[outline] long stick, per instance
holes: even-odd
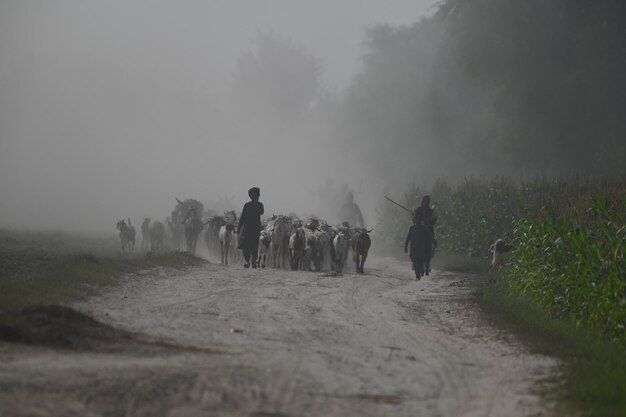
[[[357,201],[356,200],[359,196],[361,193],[361,191],[363,183],[363,178],[361,178],[360,181],[358,190],[356,192],[355,199],[353,200]]]
[[[413,215],[413,211],[409,209],[398,203],[386,196],[383,197],[387,199],[387,200],[400,207],[408,212],[412,215]]]

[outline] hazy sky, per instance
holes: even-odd
[[[303,188],[283,181],[285,174],[279,153],[271,152],[272,143],[233,142],[222,130],[216,129],[210,116],[221,112],[237,57],[250,50],[257,31],[274,31],[308,47],[323,62],[324,84],[334,91],[341,91],[358,70],[364,29],[373,23],[409,24],[432,12],[435,0],[305,0],[142,1],[56,1],[0,0],[0,226],[26,226],[81,230],[114,230],[115,220],[129,216],[138,224],[142,216],[165,217],[174,206],[174,196],[199,199],[207,203],[222,195],[235,196],[237,205],[244,203],[248,186],[260,185],[269,209],[274,212],[302,211],[302,206],[287,207],[292,200],[297,200]],[[358,169],[346,167],[346,178],[335,178],[337,184],[345,182],[357,187]],[[299,185],[323,183],[324,177],[297,179]],[[373,213],[374,207],[364,207],[365,213]],[[300,165],[294,160],[289,168]],[[258,153],[268,148],[268,155]]]

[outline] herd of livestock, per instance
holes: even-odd
[[[263,228],[259,237],[258,261],[260,267],[283,268],[318,272],[323,271],[342,273],[345,267],[350,250],[358,273],[364,273],[364,265],[371,245],[370,230],[357,228],[345,222],[334,226],[320,219],[314,218],[303,221],[292,215],[274,215],[263,221]],[[210,255],[219,258],[222,264],[243,262],[241,252],[238,248],[237,223],[238,219],[235,211],[229,211],[221,215],[207,215],[201,202],[191,199],[183,201],[176,199],[177,205],[168,219],[164,222],[145,219],[141,226],[142,250],[152,252],[162,251],[167,247],[176,250],[185,250],[195,255],[197,242],[204,230],[204,240]],[[134,251],[136,232],[131,220],[118,220],[117,225],[123,251]]]

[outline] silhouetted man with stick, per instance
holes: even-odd
[[[423,275],[427,274],[428,265],[432,250],[432,237],[422,213],[416,210],[414,218],[414,223],[410,228],[405,243],[404,251],[407,253],[410,244],[410,256],[417,281],[420,280]]]
[[[434,227],[437,222],[437,217],[431,204],[431,197],[428,195],[424,195],[422,199],[421,204],[414,212],[414,217],[420,215],[425,226],[428,228],[432,242],[431,249],[430,257],[428,261],[427,266],[426,274],[430,273],[430,261],[434,256],[434,250],[437,245],[437,241],[435,238]]]

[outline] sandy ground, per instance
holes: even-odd
[[[472,300],[470,283],[477,278],[438,271],[418,282],[412,279],[409,264],[380,258],[367,263],[365,275],[325,276],[313,273],[269,270],[248,270],[238,266],[207,265],[186,271],[163,270],[149,271],[126,277],[124,284],[71,307],[126,335],[118,339],[110,330],[97,346],[87,344],[69,349],[0,343],[0,415],[5,416],[466,416],[545,416],[553,414],[539,393],[551,389],[546,381],[556,372],[555,360],[530,353],[518,340],[490,326]]]

